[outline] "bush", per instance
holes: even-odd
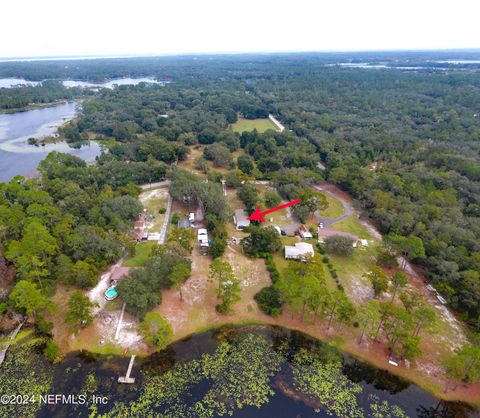
[[[260,203],[260,197],[258,189],[256,185],[250,183],[246,183],[242,185],[237,189],[237,195],[241,201],[245,204],[247,212],[252,213]]]
[[[43,352],[48,361],[52,363],[59,357],[60,353],[59,347],[57,345],[52,339],[48,340],[45,348]]]
[[[256,294],[255,294],[254,298],[258,305],[260,309],[266,314],[274,317],[279,315],[281,306],[280,295],[279,291],[275,287],[271,286],[262,289]]]
[[[350,238],[338,235],[334,235],[329,237],[325,240],[325,244],[327,253],[331,253],[340,255],[345,256],[351,256],[353,253],[353,240]]]
[[[210,246],[208,251],[214,260],[215,259],[222,256],[224,253],[226,246],[225,240],[221,238],[217,237],[216,236]]]
[[[324,255],[326,252],[325,247],[322,245],[318,243],[317,244],[318,252],[322,255]]]
[[[221,143],[214,143],[204,148],[204,155],[203,155],[206,160],[212,161],[215,167],[229,167],[232,161],[231,152],[225,144]]]
[[[264,198],[266,206],[270,208],[280,205],[281,201],[281,197],[279,195],[276,191],[266,191],[264,195]]]
[[[268,271],[269,271],[272,282],[274,284],[279,280],[280,276],[280,274],[276,266],[272,255],[270,254],[266,254],[264,258],[265,258],[265,263]]]
[[[237,188],[241,186],[242,179],[242,175],[241,171],[237,170],[233,170],[228,172],[225,179],[226,181],[226,185],[229,187],[233,187]]]
[[[158,214],[164,214],[166,213],[166,209],[167,208],[163,207],[161,208],[160,208],[158,212],[160,213]]]
[[[219,172],[213,171],[211,172],[209,172],[207,176],[208,181],[212,183],[220,183],[223,178],[223,174]]]
[[[257,257],[266,256],[267,253],[273,253],[281,249],[282,243],[278,234],[274,227],[270,226],[265,228],[257,227],[250,225],[249,228],[250,235],[241,241],[241,245],[245,254],[251,257]]]
[[[51,322],[46,321],[41,315],[37,315],[36,320],[37,330],[38,328],[39,333],[46,335],[50,334],[53,328],[53,323]]]
[[[388,251],[389,250],[384,250],[379,253],[377,260],[377,264],[383,267],[388,268],[392,268],[397,267],[398,264],[395,255]]]
[[[324,256],[322,259],[322,261],[324,264],[328,264],[329,262],[330,261],[328,256]]]
[[[180,215],[178,213],[174,213],[172,216],[171,223],[175,225],[177,225],[180,219]]]
[[[139,328],[148,343],[154,345],[157,351],[161,351],[172,341],[173,335],[173,331],[169,323],[163,316],[156,312],[153,311],[146,314],[144,320],[140,323]]]
[[[221,314],[225,314],[229,313],[229,307],[226,305],[222,303],[223,304],[217,304],[215,308],[217,312]]]

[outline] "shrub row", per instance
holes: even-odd
[[[335,269],[328,256],[327,257],[326,255],[322,257],[322,262],[327,265],[330,274],[336,284],[338,289],[343,291],[344,289],[340,282],[339,283],[337,271]],[[317,244],[317,247],[322,254],[325,254],[325,249],[319,244]],[[323,252],[321,252],[322,248]]]
[[[280,274],[277,268],[272,255],[268,253],[264,255],[265,263],[268,271],[269,271],[272,282],[274,284],[277,282],[280,277]]]

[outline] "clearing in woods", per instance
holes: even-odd
[[[245,131],[251,132],[255,129],[259,132],[262,133],[270,129],[278,131],[277,127],[268,117],[263,119],[239,119],[238,121],[231,125],[231,129],[235,132],[241,133]]]

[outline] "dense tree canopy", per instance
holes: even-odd
[[[87,133],[105,141],[110,152],[101,156],[95,166],[89,166],[74,157],[52,154],[41,164],[45,194],[30,190],[31,183],[10,185],[0,199],[0,218],[6,246],[22,278],[40,283],[53,277],[53,271],[61,271],[57,260],[60,254],[68,255],[73,265],[80,260],[101,267],[100,259],[113,260],[120,254],[117,235],[131,219],[135,208],[125,200],[113,201],[129,183],[144,183],[165,179],[168,165],[185,160],[188,145],[199,144],[205,147],[205,155],[218,165],[226,165],[227,150],[244,153],[228,161],[228,167],[235,162],[245,175],[271,180],[283,199],[293,200],[314,181],[325,178],[347,190],[378,225],[391,247],[406,258],[422,266],[429,279],[453,307],[460,311],[473,327],[480,328],[480,189],[480,163],[478,138],[480,134],[480,73],[477,66],[470,67],[433,63],[443,53],[405,53],[400,59],[421,63],[425,70],[394,69],[408,64],[382,52],[381,57],[389,68],[377,71],[332,66],[339,58],[330,54],[311,54],[178,59],[95,60],[66,66],[60,63],[1,63],[0,76],[25,76],[29,80],[67,77],[94,80],[124,76],[152,76],[173,82],[165,85],[122,86],[112,90],[103,89],[84,102],[78,119],[63,132],[71,140],[83,139]],[[172,194],[188,203],[202,203],[206,212],[225,220],[229,215],[219,183],[191,181],[176,168],[172,178]],[[228,127],[240,116],[248,118],[264,117],[273,113],[287,128],[283,131],[233,133]],[[24,260],[22,236],[31,229],[50,242],[49,234],[55,241],[48,251]],[[19,104],[41,92],[41,88],[13,89],[0,95],[18,97]],[[43,94],[47,102],[64,95],[78,94],[53,84]],[[85,282],[85,269],[78,267],[71,281]],[[124,202],[129,210],[111,214]],[[89,251],[90,242],[99,252]],[[61,266],[69,266],[64,257]]]

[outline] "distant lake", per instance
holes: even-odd
[[[65,87],[73,87],[96,88],[108,88],[113,89],[115,85],[121,86],[122,85],[136,85],[142,82],[148,83],[159,84],[165,84],[165,81],[160,81],[150,78],[145,77],[143,78],[124,78],[116,79],[101,83],[96,83],[84,81],[72,80],[66,80],[62,82]]]
[[[58,127],[75,116],[77,106],[77,102],[70,102],[65,104],[19,112],[0,114],[0,182],[6,182],[18,174],[26,176],[33,175],[40,161],[53,151],[68,153],[88,161],[92,161],[102,152],[99,144],[93,142],[80,148],[72,148],[64,142],[42,146],[32,146],[27,143],[29,137],[41,138],[53,135]]]
[[[327,66],[338,66],[346,68],[356,68],[379,69],[388,69],[409,70],[413,71],[418,70],[438,70],[443,71],[447,69],[442,67],[416,66],[410,66],[390,65],[374,63],[362,62],[355,63],[345,62],[341,62],[343,63],[327,64]],[[440,63],[439,61],[436,62]]]
[[[34,86],[39,84],[41,82],[37,81],[28,81],[24,79],[14,78],[4,78],[0,79],[0,88],[10,88],[20,86]]]
[[[120,78],[98,83],[86,81],[74,80],[63,80],[62,82],[65,87],[99,88],[108,88],[113,89],[117,84],[118,86],[125,85],[136,85],[142,82],[156,84],[164,85],[168,83],[168,81],[159,81],[149,77],[144,77],[140,78]],[[30,81],[20,78],[0,78],[0,88],[10,88],[22,86],[35,86],[41,83],[41,81]]]
[[[438,63],[442,63],[458,65],[467,64],[480,64],[480,60],[446,60],[442,61],[435,61]]]

